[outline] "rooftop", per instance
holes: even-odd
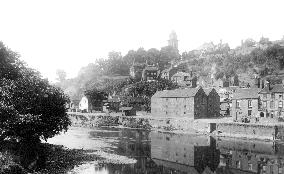
[[[284,88],[282,84],[277,84],[273,85],[269,90],[269,87],[267,86],[262,89],[259,93],[284,93]]]
[[[251,88],[240,88],[242,89],[238,89],[234,94],[232,98],[233,99],[256,99],[260,96],[258,96],[259,89]]]
[[[196,94],[200,89],[202,90],[202,88],[186,88],[184,89],[166,90],[162,91],[158,91],[151,97],[160,98],[181,98],[194,97]]]

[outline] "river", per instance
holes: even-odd
[[[245,140],[241,139],[218,138],[216,139],[208,136],[200,135],[173,134],[121,128],[89,128],[71,127],[67,132],[48,140],[48,143],[65,146],[72,149],[77,149],[94,150],[97,155],[103,157],[104,161],[98,161],[86,162],[76,167],[67,173],[74,174],[155,174],[175,174],[196,173],[194,174],[215,173],[219,174],[228,173],[284,173],[284,144],[281,142],[272,142]]]

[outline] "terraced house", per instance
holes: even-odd
[[[234,94],[232,98],[232,116],[234,121],[244,122],[248,122],[254,118],[256,118],[258,114],[259,102],[259,98],[258,94],[259,90],[254,88],[246,88],[242,89],[238,89]]]
[[[284,88],[282,84],[277,84],[273,86],[268,85],[259,92],[260,97],[261,101],[261,105],[259,109],[259,115],[260,117],[277,119],[280,118],[284,117],[284,112],[283,105],[284,99],[283,101],[284,92]]]

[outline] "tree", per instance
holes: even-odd
[[[39,141],[39,137],[45,139],[50,138],[59,133],[63,130],[67,130],[68,126],[70,125],[70,121],[67,115],[65,106],[68,101],[68,97],[60,89],[49,84],[47,80],[41,78],[39,73],[25,66],[18,58],[17,54],[8,49],[2,44],[0,52],[2,62],[1,63],[2,72],[0,78],[0,116],[0,137],[5,138],[13,138],[21,140],[30,140]]]
[[[132,84],[128,86],[128,96],[137,97],[143,98],[144,103],[141,103],[146,106],[146,111],[150,111],[151,107],[151,97],[158,91],[167,89],[168,90],[175,89],[178,87],[177,84],[176,84],[169,80],[163,79],[158,79],[160,80],[150,82],[144,81],[137,82]],[[134,105],[135,105],[135,103],[131,103]]]
[[[166,67],[171,61],[175,61],[180,59],[180,54],[179,56],[178,50],[171,46],[165,46],[167,47],[162,47],[160,53],[161,57],[160,55],[160,63],[159,61],[160,66],[162,69]]]
[[[64,82],[66,79],[66,72],[64,71],[65,70],[59,69],[56,71],[57,79],[59,82]]]

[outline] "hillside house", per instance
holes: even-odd
[[[234,121],[239,121],[250,122],[248,121],[254,118],[257,117],[258,113],[259,102],[259,98],[258,93],[260,91],[253,88],[245,88],[243,89],[238,89],[234,94],[232,98],[232,114],[231,112]]]
[[[69,104],[68,102],[68,111],[71,112],[77,112],[79,109],[79,104],[80,100],[74,99],[75,100],[71,100]]]
[[[87,96],[83,96],[79,103],[79,108],[81,111],[82,112],[91,112],[92,108],[92,106],[90,100]]]
[[[206,88],[208,89],[204,89],[204,91],[207,96],[207,114],[208,118],[215,117],[221,116],[220,115],[220,97],[216,90],[213,88]]]
[[[146,81],[150,81],[155,80],[157,79],[159,75],[159,71],[158,67],[152,66],[147,66],[143,69],[142,74],[142,80]]]
[[[122,113],[122,116],[135,116],[136,115],[136,111],[135,108],[131,107],[122,107],[119,109]]]
[[[260,99],[261,101],[261,105],[259,109],[259,117],[272,118],[276,119],[284,117],[284,111],[283,107],[284,97],[284,88],[282,84],[277,84],[272,86],[268,85],[259,92]]]
[[[176,83],[180,86],[185,86],[194,88],[197,87],[197,77],[191,72],[192,73],[178,72],[172,76],[171,79],[172,81]]]
[[[178,69],[175,67],[170,66],[172,67],[165,69],[161,72],[161,78],[165,79],[170,80],[173,75],[177,73]]]
[[[153,116],[158,117],[186,117],[194,119],[202,118],[206,118],[207,116],[207,96],[203,90],[202,88],[187,88],[185,89],[180,89],[170,90],[158,91],[152,96],[151,101],[151,112]]]

